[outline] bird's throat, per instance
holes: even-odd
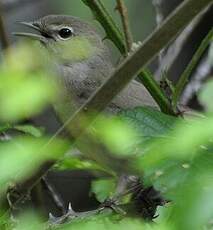
[[[90,40],[84,37],[73,37],[72,39],[65,41],[59,41],[54,44],[52,48],[57,59],[61,60],[63,63],[63,61],[71,63],[79,62],[87,60],[91,57],[97,52],[97,48],[92,44]]]

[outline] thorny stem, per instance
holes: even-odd
[[[117,4],[116,8],[120,14],[121,15],[121,19],[123,27],[124,34],[125,36],[126,44],[128,52],[130,52],[132,47],[133,39],[130,27],[129,22],[128,12],[125,4],[123,1],[124,0],[117,0]]]
[[[79,219],[83,219],[96,215],[103,213],[103,212],[108,210],[108,211],[112,212],[113,208],[110,207],[112,206],[105,206],[103,202],[103,205],[94,210],[82,212],[75,212],[72,208],[71,203],[69,203],[69,206],[67,212],[63,215],[59,217],[54,217],[50,212],[49,217],[49,221],[48,225],[49,225],[47,229],[51,229],[56,227],[58,225],[62,224],[67,223],[67,224],[74,220]]]
[[[45,175],[42,179],[42,181],[44,185],[48,191],[48,194],[49,192],[51,198],[54,202],[58,209],[64,214],[66,213],[65,206],[63,201],[61,197],[60,196],[60,195],[56,190],[54,186],[55,185],[53,185],[49,182],[47,177]]]
[[[97,21],[101,23],[101,24],[105,30],[108,39],[109,39],[113,42],[122,54],[125,54],[126,52],[126,48],[121,31],[119,29],[111,16],[104,6],[101,1],[97,0],[82,0],[91,10],[93,14]]]
[[[103,27],[104,28],[107,35],[107,38],[111,40],[119,50],[120,51],[122,55],[126,55],[125,42],[118,27],[116,25],[109,13],[103,5],[100,0],[82,0],[91,10],[94,15],[96,19]],[[139,77],[141,81],[159,106],[162,112],[166,113],[167,114],[173,115],[175,114],[172,109],[172,107],[168,99],[151,73],[150,71],[148,75],[145,69],[140,72],[138,77]],[[144,56],[146,55],[145,53]]]
[[[201,58],[208,46],[210,42],[213,37],[213,29],[211,29],[207,35],[203,40],[195,53],[187,67],[181,76],[175,88],[175,90],[172,99],[173,108],[176,109],[177,105],[177,103],[184,89],[184,88],[190,77],[192,72]]]

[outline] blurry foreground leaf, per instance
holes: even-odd
[[[137,133],[136,132],[127,122],[123,121],[119,118],[115,117],[109,117],[99,116],[99,117],[94,123],[91,130],[91,134],[95,135],[96,138],[106,145],[111,152],[117,155],[122,156],[126,156],[134,154],[135,150],[136,143],[138,143],[139,142]]]
[[[42,163],[48,160],[55,160],[62,156],[68,149],[69,145],[66,141],[58,139],[48,144],[47,143],[49,139],[47,138],[40,138],[22,137],[18,137],[20,138],[15,138],[10,141],[0,143],[0,151],[1,155],[0,164],[0,186],[1,190],[5,189],[8,185],[9,182],[15,182],[20,180],[30,175],[41,166]]]
[[[115,180],[113,179],[101,179],[92,182],[92,186],[91,191],[95,193],[96,197],[98,200],[98,201],[102,202],[106,199],[113,195],[113,193],[115,190],[116,185],[115,184]]]
[[[54,87],[44,77],[42,73],[38,73],[33,75],[31,74],[11,72],[11,71],[6,72],[2,71],[4,72],[0,72],[1,83],[0,90],[0,119],[6,121],[14,121],[30,117],[32,115],[36,114],[42,110],[46,105],[52,101],[54,94]]]
[[[35,137],[41,137],[43,133],[43,129],[35,127],[36,126],[28,125],[15,125],[13,128],[18,131],[22,132],[26,134],[28,134]]]
[[[75,169],[88,170],[104,170],[101,166],[96,163],[92,161],[81,159],[78,158],[73,156],[66,156],[65,158],[58,162],[55,166],[56,169],[59,170],[71,170]]]
[[[26,134],[28,134],[35,137],[41,137],[43,133],[43,129],[42,128],[38,128],[32,125],[19,125],[3,124],[5,125],[0,125],[0,133],[1,133],[11,130],[16,130]]]
[[[16,224],[15,223],[16,227],[15,225],[15,230],[42,230],[46,228],[45,223],[42,223],[42,220],[36,215],[29,211],[29,212],[26,213],[20,217],[19,218]]]
[[[160,191],[168,193],[174,197],[179,188],[180,184],[184,184],[188,177],[194,167],[198,170],[207,170],[207,165],[200,162],[195,165],[195,163],[200,156],[203,156],[212,166],[213,162],[213,159],[210,154],[207,154],[209,150],[208,147],[212,145],[212,140],[213,120],[212,116],[204,119],[199,119],[188,122],[182,122],[178,125],[174,131],[170,132],[170,137],[164,139],[160,139],[150,144],[146,151],[135,159],[132,167],[137,167],[137,169],[143,172],[145,180],[152,184],[154,184]]]
[[[0,89],[0,119],[4,121],[16,121],[22,119],[27,118],[32,115],[39,113],[46,105],[52,101],[56,93],[56,87],[53,81],[51,81],[45,68],[48,64],[42,61],[42,55],[37,54],[39,49],[32,46],[21,46],[17,48],[11,49],[8,56],[5,56],[5,61],[0,67],[0,78],[1,82]],[[37,55],[41,59],[36,59]]]
[[[109,216],[99,215],[100,216],[96,216],[93,218],[87,219],[80,221],[74,222],[60,227],[60,230],[66,230],[70,229],[81,230],[91,230],[95,229],[102,230],[109,230],[107,229],[114,230],[128,229],[137,230],[142,230],[140,229],[147,230],[173,230],[170,225],[167,226],[163,224],[162,225],[150,224],[144,223],[143,221],[139,219],[129,218],[128,217],[124,218],[120,218],[113,215]]]

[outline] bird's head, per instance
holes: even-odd
[[[33,39],[39,41],[58,58],[64,60],[73,62],[74,61],[81,61],[89,58],[96,53],[104,49],[104,46],[102,40],[98,34],[92,26],[85,22],[77,18],[71,16],[59,15],[50,15],[39,19],[32,22],[20,22],[20,24],[24,25],[34,30],[34,32],[32,33],[19,32],[14,34],[18,36],[22,36]]]

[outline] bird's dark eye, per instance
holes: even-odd
[[[62,28],[59,32],[60,37],[64,39],[66,39],[72,36],[73,34],[72,30],[69,28]]]

